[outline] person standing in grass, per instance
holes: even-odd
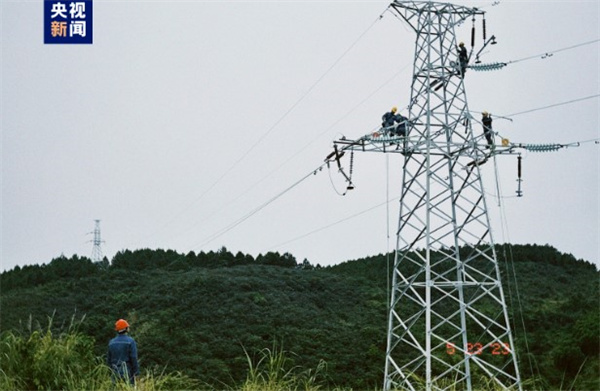
[[[127,381],[134,386],[135,382],[135,377],[139,375],[139,369],[137,353],[137,345],[134,339],[127,335],[130,325],[125,319],[118,319],[115,324],[115,329],[118,334],[115,338],[111,339],[108,345],[107,365],[111,368],[113,375],[113,381],[119,379]]]

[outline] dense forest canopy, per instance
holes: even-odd
[[[138,342],[142,366],[176,370],[208,384],[227,384],[243,380],[248,370],[244,351],[253,352],[279,344],[292,354],[294,365],[314,369],[322,362],[327,363],[327,379],[332,386],[372,389],[382,385],[386,343],[388,281],[393,254],[381,254],[328,267],[314,266],[306,259],[299,263],[292,254],[272,252],[254,257],[239,252],[234,254],[223,248],[216,252],[181,254],[171,250],[125,250],[97,264],[81,256],[59,257],[47,264],[18,267],[0,274],[2,319],[0,331],[26,332],[37,321],[42,326],[52,316],[54,328],[67,327],[73,317],[84,318],[79,327],[80,331],[94,340],[94,355],[105,355],[106,344],[113,335],[112,325],[117,318],[127,318],[132,326],[131,334]],[[523,379],[534,379],[539,389],[572,386],[576,389],[599,389],[600,319],[600,299],[599,274],[595,265],[560,252],[549,246],[496,246]]]

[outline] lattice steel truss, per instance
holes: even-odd
[[[396,1],[390,5],[391,9],[411,26],[417,34],[407,138],[393,137],[377,133],[354,140],[336,141],[336,158],[345,150],[391,152],[401,153],[404,158],[402,188],[390,303],[384,389],[468,390],[486,388],[491,384],[506,389],[521,389],[517,360],[494,247],[479,166],[498,150],[488,149],[482,134],[475,135],[472,129],[463,80],[459,73],[455,28],[466,20],[484,14],[480,10],[451,4],[421,1]]]
[[[93,232],[92,231],[93,237],[92,244],[93,242],[92,256],[91,254],[92,261],[97,263],[102,261],[103,255],[101,245],[105,241],[101,240],[100,220],[95,220],[95,228]]]

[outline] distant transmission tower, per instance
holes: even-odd
[[[93,262],[100,262],[103,260],[103,256],[101,244],[105,242],[101,240],[100,220],[95,220],[95,228],[93,232],[93,241],[92,239],[93,246],[92,253],[91,257]]]
[[[390,6],[417,34],[406,138],[382,130],[355,140],[342,139],[334,143],[335,151],[327,158],[338,162],[345,151],[400,153],[403,157],[403,174],[398,226],[389,311],[384,390],[437,390],[454,389],[458,390],[489,389],[491,383],[500,389],[521,390],[521,385],[516,354],[504,297],[479,167],[503,148],[488,149],[482,134],[473,134],[464,85],[458,64],[455,28],[468,19],[485,15],[481,10],[450,4],[425,1],[395,1]],[[470,49],[474,47],[474,26]],[[351,178],[344,173],[351,189]]]

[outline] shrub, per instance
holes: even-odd
[[[104,363],[103,358],[93,356],[94,343],[93,339],[76,331],[72,324],[66,333],[54,334],[51,329],[52,319],[50,319],[47,330],[29,330],[29,335],[23,335],[10,331],[0,334],[0,389],[5,390],[94,390],[131,391],[133,387],[125,383],[112,384],[110,370]],[[199,383],[178,372],[156,375],[151,371],[145,371],[138,379],[139,389],[150,391],[193,389],[199,390]]]

